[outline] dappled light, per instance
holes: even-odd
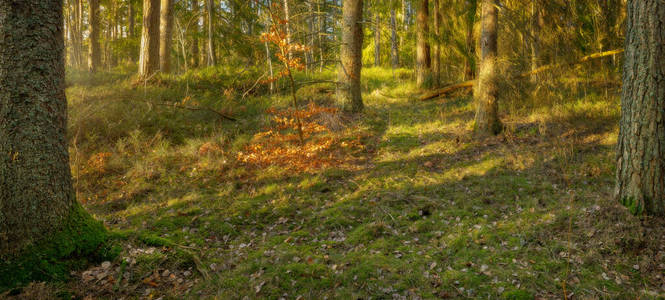
[[[608,1],[434,0],[27,0],[0,2],[0,299],[658,299],[665,298],[665,201],[662,114],[665,100],[663,22],[665,2],[656,0]]]

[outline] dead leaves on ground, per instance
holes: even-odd
[[[263,168],[275,165],[297,172],[307,172],[326,168],[352,162],[365,147],[362,142],[362,136],[347,137],[342,134],[334,132],[319,121],[322,115],[338,115],[338,110],[334,108],[324,107],[311,103],[306,108],[298,110],[291,109],[279,110],[273,108],[267,111],[272,117],[272,123],[270,127],[256,134],[252,142],[242,151],[237,154],[238,160],[244,164]],[[304,144],[300,144],[299,137],[297,133],[298,123],[298,117],[302,122]]]

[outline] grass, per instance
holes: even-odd
[[[367,110],[361,118],[353,118],[343,135],[366,135],[366,154],[354,164],[305,173],[288,172],[278,167],[259,169],[236,162],[235,155],[269,122],[264,110],[271,106],[285,107],[287,99],[281,95],[240,97],[251,79],[239,84],[232,70],[213,70],[159,79],[155,84],[134,87],[128,75],[110,73],[91,78],[71,74],[69,86],[72,166],[79,199],[86,202],[86,208],[122,239],[126,247],[115,265],[123,265],[118,284],[100,281],[84,285],[76,275],[65,288],[79,295],[144,297],[241,299],[248,298],[326,299],[447,298],[562,299],[565,293],[576,298],[663,298],[665,245],[662,241],[665,226],[644,226],[613,201],[614,149],[618,132],[619,91],[569,88],[545,91],[537,100],[526,100],[507,92],[501,108],[507,131],[497,137],[478,141],[471,137],[473,106],[470,96],[418,103],[410,71],[370,68],[362,73]],[[154,104],[180,102],[187,97],[211,109],[232,111],[237,122],[222,121],[214,114]],[[300,98],[320,102],[330,101],[332,86],[326,82],[301,88]],[[334,78],[330,71],[312,76],[318,81]],[[158,275],[166,270],[180,278],[170,281]],[[100,163],[94,163],[98,153],[111,153]],[[237,87],[225,97],[221,88]],[[195,84],[199,76],[209,83]]]

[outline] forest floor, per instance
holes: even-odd
[[[407,70],[366,69],[364,75],[366,111],[361,117],[332,114],[324,121],[334,144],[347,142],[352,146],[335,150],[335,159],[317,164],[303,158],[301,170],[276,162],[255,165],[241,159],[257,133],[270,124],[268,107],[287,107],[288,96],[243,96],[244,90],[220,87],[232,82],[254,82],[229,70],[217,69],[175,77],[165,77],[145,85],[132,84],[128,70],[88,78],[80,74],[69,74],[70,130],[73,173],[79,198],[93,215],[106,224],[124,250],[117,260],[74,273],[70,282],[53,285],[57,292],[102,299],[137,298],[160,299],[203,298],[232,299],[422,299],[443,298],[530,299],[665,298],[665,225],[656,221],[633,217],[613,200],[614,156],[620,109],[617,87],[549,90],[560,99],[544,101],[512,99],[503,101],[501,111],[506,130],[496,138],[474,139],[472,135],[473,105],[470,96],[420,102]],[[324,82],[300,89],[301,100],[330,105],[332,87]],[[209,107],[233,116],[237,121],[224,120],[211,111],[175,108],[174,103],[182,107]],[[25,294],[49,288],[35,284]],[[319,79],[335,78],[327,71]]]

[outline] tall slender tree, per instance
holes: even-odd
[[[338,70],[338,80],[340,83],[337,89],[337,94],[338,102],[347,110],[354,112],[360,112],[365,108],[362,100],[360,78],[361,80],[362,58],[363,30],[362,22],[363,4],[363,0],[343,0],[342,15],[342,39],[340,55],[340,66]]]
[[[665,146],[665,126],[663,122],[665,118],[665,60],[665,24],[663,20],[665,13],[665,2],[658,0],[629,0],[627,4],[627,27],[621,103],[622,113],[617,149],[616,196],[619,201],[628,207],[635,214],[644,213],[654,215],[665,216]]]
[[[433,0],[434,4],[433,24],[434,28],[434,37],[435,37],[432,63],[433,75],[433,86],[438,87],[440,83],[441,79],[441,19],[441,15],[440,0]]]
[[[65,93],[65,75],[63,25],[63,0],[26,0],[22,1],[0,1],[0,80],[0,273],[0,288],[10,287],[32,280],[48,280],[56,268],[49,266],[69,256],[84,257],[97,249],[104,241],[105,232],[103,226],[92,219],[77,202],[71,179],[66,131],[67,125],[67,103]]]
[[[88,14],[89,26],[89,54],[88,67],[91,72],[96,72],[100,66],[101,62],[100,44],[99,39],[100,35],[100,31],[99,0],[89,0],[89,10]]]
[[[397,36],[397,25],[395,8],[393,3],[393,5],[391,8],[391,18],[390,22],[391,32],[391,62],[393,69],[399,67],[399,48]]]
[[[195,20],[191,27],[192,29],[192,38],[190,47],[191,49],[191,61],[190,63],[193,68],[199,67],[200,55],[199,46],[199,42],[200,26],[198,21],[200,18],[200,5],[198,0],[191,0],[191,8],[194,20]]]
[[[501,131],[502,126],[498,116],[498,93],[496,68],[497,58],[498,15],[498,0],[483,0],[482,5],[482,30],[480,43],[481,49],[481,54],[479,76],[474,92],[474,96],[476,103],[475,126],[476,134],[483,135],[497,134]]]
[[[381,65],[381,17],[379,12],[377,10],[376,14],[374,38],[374,56],[375,54],[374,63],[376,67],[382,66]]]
[[[144,0],[143,11],[143,19],[141,47],[139,66],[139,77],[144,79],[152,75],[158,71],[160,67],[159,62],[159,49],[160,36],[159,32],[160,22],[160,12],[161,0]]]
[[[417,34],[416,65],[416,71],[417,85],[420,87],[427,87],[431,81],[431,62],[429,36],[429,0],[418,0],[419,6],[417,12]]]
[[[207,13],[207,66],[215,66],[217,63],[217,58],[215,44],[214,36],[215,28],[214,18],[215,12],[215,6],[213,0],[207,0],[207,5],[206,9]]]
[[[172,45],[173,23],[173,10],[174,0],[161,0],[160,25],[160,71],[164,73],[170,73],[171,69],[171,49]]]

